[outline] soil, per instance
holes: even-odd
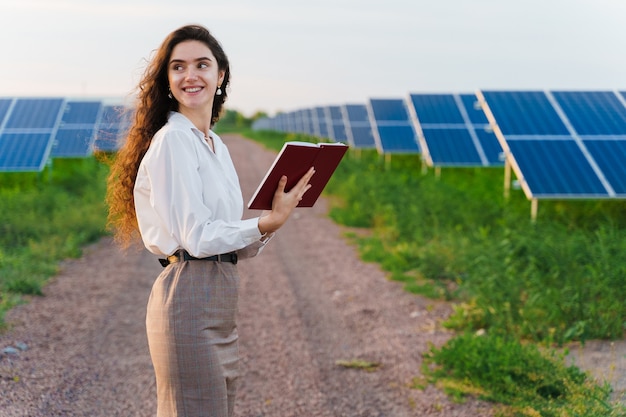
[[[241,278],[239,318],[241,381],[236,408],[237,417],[344,416],[376,417],[431,416],[493,416],[492,405],[471,399],[462,404],[453,403],[438,387],[413,388],[414,377],[419,380],[422,357],[431,344],[440,346],[453,335],[441,327],[442,320],[451,312],[451,305],[409,294],[397,283],[389,281],[377,265],[361,261],[355,247],[343,237],[346,230],[327,219],[327,202],[322,198],[313,209],[299,209],[258,257],[238,263]],[[8,330],[0,334],[0,417],[73,416],[155,416],[155,383],[145,335],[145,309],[152,282],[162,269],[154,256],[142,249],[121,252],[108,237],[85,249],[82,258],[62,262],[58,275],[44,288],[44,297],[35,297],[6,314]],[[626,346],[622,342],[594,342],[572,350],[571,359],[613,384],[618,394],[625,392]],[[239,173],[246,202],[276,154],[236,135],[224,135]],[[364,361],[376,365],[368,370],[341,366]],[[246,218],[259,214],[247,211]]]

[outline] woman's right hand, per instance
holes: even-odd
[[[305,192],[309,190],[311,186],[309,182],[315,171],[313,166],[307,172],[289,192],[285,192],[285,187],[287,183],[287,176],[281,177],[273,198],[272,207],[271,211],[264,211],[260,217],[258,226],[261,234],[272,233],[279,229],[287,220],[293,210],[298,204],[302,198]]]

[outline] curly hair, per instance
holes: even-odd
[[[214,97],[211,120],[211,127],[219,120],[227,94],[230,72],[229,61],[220,43],[207,29],[199,25],[187,25],[176,30],[167,36],[148,64],[137,88],[137,96],[131,124],[124,143],[111,162],[106,199],[109,209],[107,226],[113,231],[115,239],[124,249],[139,236],[133,192],[140,162],[149,148],[152,138],[159,129],[166,124],[169,111],[178,111],[178,101],[169,97],[168,72],[168,64],[173,50],[179,43],[193,40],[202,42],[210,49],[217,61],[219,70],[225,73],[221,88],[223,93]]]

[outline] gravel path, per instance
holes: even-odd
[[[326,218],[326,204],[322,199],[313,209],[300,209],[257,258],[240,262],[241,284],[239,321],[242,380],[236,408],[237,417],[344,416],[391,416],[492,416],[490,405],[472,400],[462,404],[451,403],[443,393],[431,386],[421,391],[410,387],[412,379],[419,376],[422,355],[431,343],[442,345],[451,335],[438,325],[449,312],[449,305],[405,293],[399,284],[390,282],[376,265],[360,261],[355,249],[342,238],[342,229]],[[142,250],[120,253],[108,237],[86,249],[83,258],[64,262],[59,273],[44,290],[46,294],[12,310],[6,318],[11,330],[0,334],[0,352],[7,346],[17,347],[18,353],[4,353],[0,359],[0,417],[49,416],[155,416],[155,385],[145,337],[145,308],[151,284],[161,268],[153,256]],[[237,167],[246,200],[273,159],[275,154],[237,136],[224,136]],[[375,371],[348,369],[337,365],[337,361],[363,360],[381,364]]]

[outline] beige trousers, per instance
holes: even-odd
[[[154,283],[147,308],[146,325],[150,352],[156,376],[157,394],[157,417],[233,417],[238,371],[238,337],[235,319],[237,311],[239,277],[235,264],[195,260],[171,264],[165,268]]]

